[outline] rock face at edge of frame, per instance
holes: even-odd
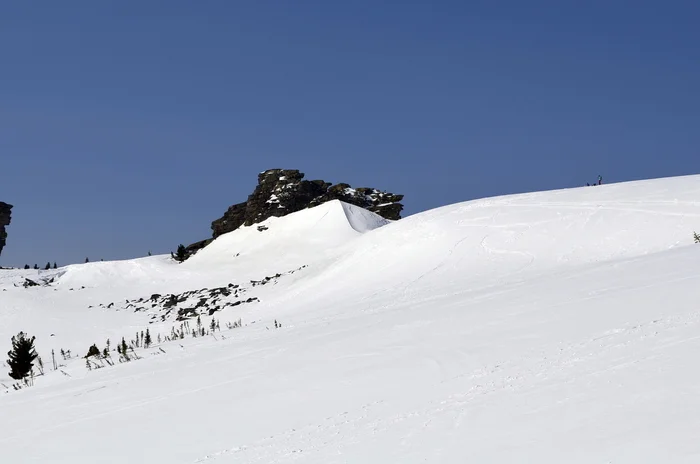
[[[6,228],[10,224],[11,220],[11,210],[13,206],[3,202],[0,202],[0,255],[3,249],[6,244],[7,235]]]

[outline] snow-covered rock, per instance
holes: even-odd
[[[370,210],[389,220],[398,220],[401,216],[403,195],[397,195],[370,188],[353,189],[347,184],[334,185],[321,180],[304,180],[304,174],[297,170],[270,169],[259,174],[257,186],[246,202],[232,205],[222,218],[215,220],[212,224],[213,238],[234,230],[243,225],[252,225],[262,222],[271,217],[280,217],[333,200],[338,200]]]

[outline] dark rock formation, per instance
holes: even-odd
[[[5,227],[9,225],[11,220],[11,213],[12,205],[2,202],[0,202],[0,255],[2,250],[6,243],[7,234]]]
[[[277,284],[281,278],[300,272],[308,266],[304,265],[296,269],[266,277],[260,280],[250,280],[250,283],[237,284],[231,283],[224,287],[206,288],[191,290],[178,294],[153,294],[148,298],[141,297],[137,300],[127,300],[123,302],[111,302],[107,304],[99,304],[98,308],[121,310],[130,310],[150,313],[150,323],[156,322],[159,317],[162,322],[174,318],[178,321],[183,321],[204,314],[212,315],[216,312],[229,308],[261,301],[257,296],[248,296],[256,287]],[[24,287],[35,286],[40,284],[27,279]]]
[[[214,238],[238,228],[243,225],[249,226],[263,221],[271,217],[279,217],[333,200],[338,200],[364,208],[390,220],[399,220],[403,206],[400,202],[404,197],[370,188],[353,188],[343,183],[334,185],[321,180],[303,180],[304,174],[297,170],[272,169],[259,174],[257,186],[246,202],[233,205],[226,212],[223,217],[214,221],[211,226]],[[199,248],[207,245],[206,241],[195,244]]]
[[[204,240],[193,243],[184,248],[186,253],[185,252],[186,257],[190,257],[194,253],[210,244],[213,240],[214,239],[210,238]]]

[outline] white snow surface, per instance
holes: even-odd
[[[336,201],[290,215],[225,234],[181,265],[164,256],[76,265],[50,271],[0,270],[0,341],[9,349],[9,338],[21,330],[36,336],[36,346],[47,370],[31,387],[0,393],[0,462],[76,464],[89,463],[528,463],[700,463],[700,369],[700,245],[693,244],[693,230],[700,230],[700,176],[687,176],[483,199],[447,206],[391,222],[365,210]],[[214,313],[223,328],[210,336],[172,341],[136,349],[140,360],[88,371],[83,358],[59,359],[60,371],[51,370],[51,350],[69,349],[82,357],[91,343],[115,342],[148,327],[153,337],[167,334],[180,322],[152,318],[163,308],[127,309],[126,301],[232,285],[259,301],[225,307]],[[25,278],[53,283],[24,289]],[[241,318],[244,327],[228,330],[224,324]],[[8,388],[12,382],[4,365],[0,380]]]

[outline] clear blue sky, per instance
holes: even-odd
[[[89,1],[6,2],[0,12],[0,199],[16,206],[1,264],[10,265],[124,258],[162,252],[210,236],[209,223],[253,190],[258,172],[268,168],[298,168],[312,178],[380,188],[405,195],[406,214],[482,196],[583,185],[600,175],[611,181],[700,173],[700,1],[432,1],[412,2],[350,1]]]

